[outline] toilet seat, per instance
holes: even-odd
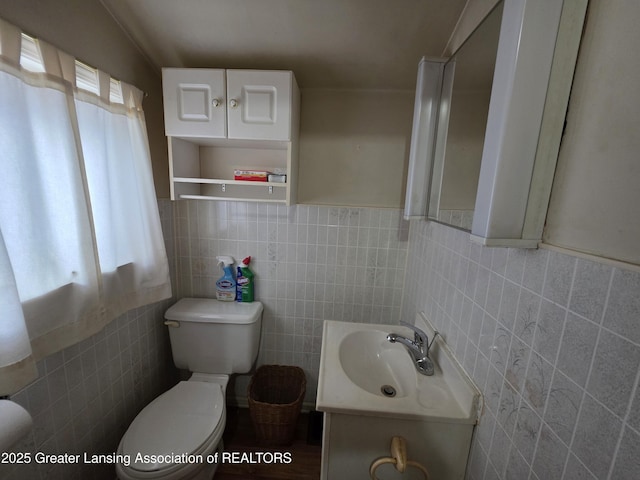
[[[120,442],[118,453],[129,457],[131,461],[129,467],[118,463],[118,474],[125,478],[179,478],[193,470],[201,468],[204,464],[189,462],[182,463],[179,459],[181,455],[203,455],[205,463],[207,455],[220,443],[226,422],[225,401],[221,384],[196,381],[183,381],[158,397],[140,412],[134,420]],[[145,456],[162,456],[164,461],[150,462]],[[169,460],[178,457],[175,463]]]

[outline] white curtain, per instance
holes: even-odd
[[[155,195],[145,123],[141,106],[143,93],[122,83],[123,104],[110,105],[107,98],[98,99],[90,94],[80,93],[76,95],[76,108],[87,180],[91,199],[94,224],[108,316],[113,317],[132,308],[155,301],[159,295],[171,296],[167,289],[168,268]],[[110,90],[104,89],[102,94],[108,97]]]
[[[27,330],[12,269],[1,232],[0,233],[0,304],[3,310],[0,316],[0,365],[9,367],[2,370],[2,379],[1,384],[3,392],[10,393],[17,390],[23,386],[25,382],[37,375],[37,371],[31,355],[31,349]]]
[[[151,171],[141,91],[121,83],[122,103],[110,102],[113,82],[107,74],[95,70],[96,95],[76,87],[76,60],[42,41],[38,46],[43,72],[26,70],[22,33],[16,28],[0,19],[0,155],[3,173],[0,177],[0,272],[3,311],[0,326],[0,394],[12,393],[34,379],[34,361],[80,341],[97,332],[116,316],[127,310],[171,296],[168,270]]]

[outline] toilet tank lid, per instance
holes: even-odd
[[[209,323],[249,324],[254,323],[260,319],[263,308],[261,302],[254,301],[249,303],[233,302],[225,302],[214,299],[206,298],[182,298],[165,312],[165,318],[169,320]]]

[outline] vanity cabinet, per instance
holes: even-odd
[[[295,203],[297,172],[299,117],[299,90],[293,73],[289,71],[275,71],[165,68],[163,74],[165,129],[168,140],[171,199],[201,199],[254,201],[284,203],[288,205]],[[286,175],[286,182],[259,182],[233,179],[235,169],[267,171]]]
[[[345,480],[367,478],[372,467],[380,479],[424,479],[423,469],[427,470],[431,479],[454,480],[464,479],[474,428],[480,416],[481,394],[441,336],[435,336],[435,330],[422,311],[416,315],[415,324],[432,340],[428,356],[434,362],[434,373],[430,376],[420,374],[412,357],[400,343],[387,341],[389,332],[398,332],[398,325],[355,323],[328,320],[324,321],[316,403],[317,410],[324,413],[321,474],[321,480]],[[402,476],[385,460],[391,455],[400,458],[392,446],[396,437],[403,439],[406,461],[416,462]],[[400,332],[412,338],[413,330]]]
[[[395,435],[406,439],[407,459],[418,463],[428,470],[430,479],[464,480],[467,462],[470,450],[473,431],[473,425],[461,423],[422,421],[418,419],[367,416],[325,412],[324,417],[321,480],[349,480],[355,478],[369,478],[369,471],[372,464],[378,458],[389,457],[391,440]],[[424,475],[416,468],[408,467],[404,475],[400,475],[392,465],[385,465],[377,470],[378,477],[382,479],[392,478],[425,479]]]

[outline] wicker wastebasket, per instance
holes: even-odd
[[[291,444],[294,438],[297,419],[300,413],[306,389],[306,378],[303,370],[299,367],[279,365],[263,365],[257,369],[251,379],[248,389],[248,400],[251,420],[258,440],[261,444],[266,445],[278,446]]]

